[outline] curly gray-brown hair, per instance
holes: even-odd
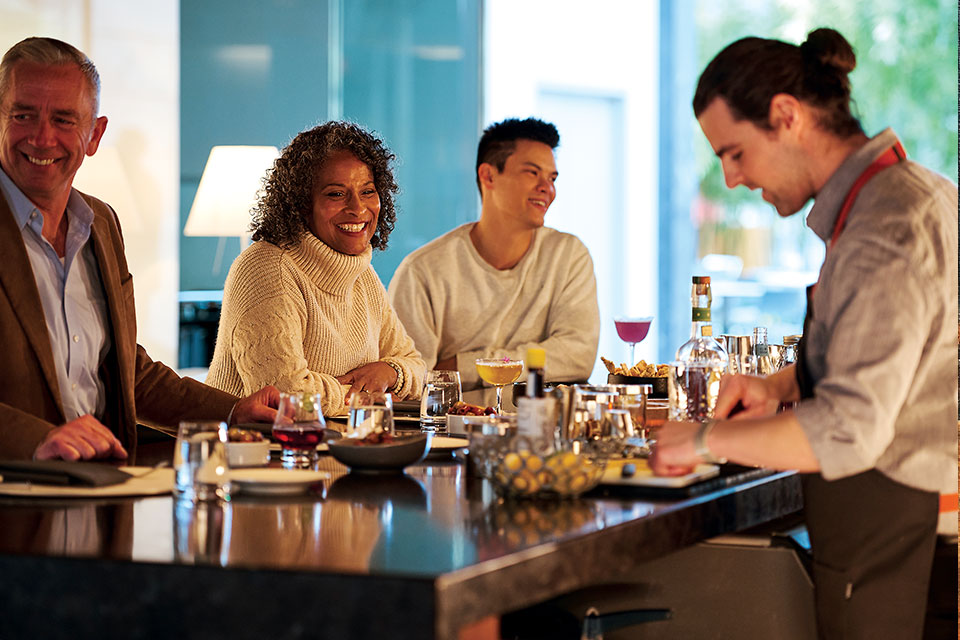
[[[394,178],[391,166],[396,157],[379,138],[354,123],[339,121],[331,121],[299,133],[281,153],[274,163],[272,170],[265,179],[254,212],[251,226],[252,240],[265,240],[282,247],[291,247],[297,244],[301,235],[308,230],[307,221],[312,212],[315,181],[321,168],[330,156],[337,151],[349,151],[370,168],[380,200],[380,210],[376,229],[371,241],[372,248],[384,250],[396,220],[394,195],[400,190]]]

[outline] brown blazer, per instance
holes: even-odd
[[[136,323],[132,277],[128,270],[117,216],[107,204],[81,193],[95,213],[91,236],[109,311],[112,347],[100,371],[106,388],[107,407],[101,421],[116,434],[131,455],[135,452],[137,421],[173,429],[181,419],[226,419],[237,397],[178,375],[162,363],[153,361],[136,341]],[[20,230],[5,198],[0,193],[0,459],[30,458],[38,445],[51,429],[65,422],[53,355],[39,293]]]

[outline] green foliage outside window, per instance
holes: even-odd
[[[719,2],[700,0],[697,13],[699,69],[703,69],[713,56],[732,41],[749,35],[776,38],[795,44],[802,43],[809,31],[822,26],[835,28],[851,42],[857,55],[857,66],[851,75],[855,112],[870,137],[890,126],[897,132],[911,158],[957,182],[957,104],[958,40],[957,3],[952,0],[871,0],[726,0]],[[772,220],[776,215],[771,206],[761,200],[759,192],[749,192],[746,188],[726,189],[720,164],[696,128],[697,158],[701,194],[706,200],[719,206],[720,217],[712,222],[722,227],[741,224],[744,213],[766,207]],[[802,216],[794,216],[793,224],[802,225]]]

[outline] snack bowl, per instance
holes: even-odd
[[[421,461],[429,451],[432,434],[423,433],[416,435],[396,437],[390,442],[375,444],[352,438],[344,438],[328,442],[329,452],[336,460],[349,467],[352,472],[367,473],[401,473],[405,467]]]
[[[654,377],[650,377],[628,376],[610,373],[609,372],[607,382],[611,385],[632,384],[630,385],[642,384],[651,385],[653,389],[650,397],[659,398],[668,398],[668,376]]]
[[[262,466],[270,462],[270,442],[267,438],[259,441],[245,442],[235,442],[231,441],[227,443],[227,449],[228,465],[232,468]]]

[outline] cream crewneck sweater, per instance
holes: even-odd
[[[270,383],[282,391],[321,392],[324,415],[339,415],[345,413],[344,396],[348,387],[334,379],[362,365],[380,360],[397,364],[405,375],[397,398],[418,397],[423,381],[426,366],[388,301],[384,287],[371,265],[371,248],[356,256],[338,253],[307,231],[294,248],[285,249],[264,241],[255,242],[239,255],[227,276],[215,351],[206,384],[243,397]]]

